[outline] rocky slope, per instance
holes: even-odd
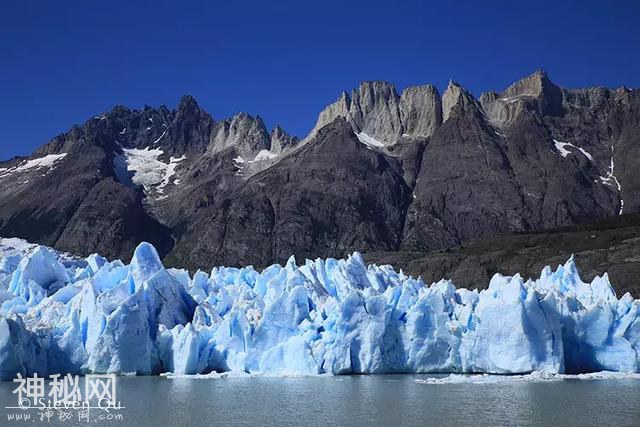
[[[505,234],[468,241],[461,245],[446,249],[429,252],[399,251],[387,252],[371,252],[363,255],[367,262],[392,265],[410,275],[422,277],[427,284],[445,277],[451,279],[458,285],[473,289],[484,289],[495,272],[507,275],[521,274],[525,278],[535,278],[546,265],[556,266],[562,264],[573,254],[583,280],[590,282],[597,276],[607,272],[618,295],[628,292],[635,296],[640,294],[640,214],[626,214],[593,223],[528,233]]]
[[[342,256],[351,251],[424,252],[455,247],[466,241],[509,232],[525,232],[586,223],[640,210],[640,179],[635,172],[640,154],[640,91],[621,88],[564,89],[555,85],[544,72],[536,72],[499,93],[486,93],[477,98],[453,81],[441,95],[433,85],[409,87],[400,93],[386,82],[366,82],[322,111],[314,128],[302,141],[277,127],[269,132],[261,118],[242,113],[216,121],[189,96],[183,97],[174,111],[164,107],[135,110],[118,106],[56,137],[28,157],[0,162],[0,236],[23,238],[82,255],[97,251],[106,256],[128,259],[139,241],[153,242],[167,262],[195,268],[216,264],[265,265],[286,260],[292,253],[299,257]]]

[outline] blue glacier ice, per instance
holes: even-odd
[[[479,373],[520,374],[533,372],[560,373],[607,371],[640,372],[640,302],[627,294],[618,299],[606,274],[586,284],[580,279],[573,257],[554,271],[547,266],[536,281],[496,274],[485,291],[457,289],[449,279],[428,285],[388,266],[366,265],[357,252],[343,260],[320,259],[298,266],[292,257],[285,266],[273,265],[260,272],[250,268],[217,267],[208,273],[165,268],[152,245],[141,243],[128,265],[93,255],[85,259],[65,257],[43,246],[23,253],[0,251],[0,380],[13,379],[17,373],[47,375],[52,373],[187,374],[232,371],[273,374]]]

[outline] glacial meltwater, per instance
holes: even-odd
[[[299,426],[360,425],[364,426],[379,425],[585,425],[638,426],[640,422],[640,379],[632,378],[597,380],[572,379],[553,381],[505,380],[500,376],[497,383],[490,377],[486,383],[458,383],[430,384],[423,382],[434,375],[380,375],[376,376],[333,376],[284,378],[270,377],[236,377],[213,379],[146,377],[117,377],[117,399],[124,408],[108,412],[91,408],[88,419],[79,420],[79,410],[74,410],[62,422],[55,410],[48,416],[38,409],[5,409],[16,405],[15,382],[0,382],[0,400],[3,413],[0,426],[26,425],[77,426],[84,425],[131,426],[160,426],[295,425]],[[30,416],[28,420],[16,421],[17,415]]]

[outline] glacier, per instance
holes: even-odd
[[[280,375],[418,373],[452,373],[525,374],[535,372],[557,374],[605,371],[640,372],[640,301],[627,294],[618,299],[606,273],[587,284],[581,280],[573,257],[553,270],[547,266],[536,280],[496,274],[484,291],[458,289],[447,279],[428,285],[387,265],[366,265],[358,252],[343,259],[317,259],[298,266],[293,257],[283,266],[275,264],[265,269],[216,267],[208,273],[165,268],[152,244],[140,243],[128,265],[119,260],[110,261],[96,254],[83,259],[62,254],[43,246],[28,246],[28,250],[0,250],[0,380],[10,380],[18,374],[27,375],[106,373],[148,375],[166,373],[176,374],[239,373]]]

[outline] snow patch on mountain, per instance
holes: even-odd
[[[527,95],[515,95],[515,96],[500,98],[497,100],[502,102],[511,104],[519,101],[525,98],[526,98]]]
[[[152,145],[154,145],[161,141],[162,139],[166,134],[166,129],[156,140],[152,142]]]
[[[557,150],[561,156],[566,158],[572,152],[565,147],[570,147],[578,150],[586,157],[591,161],[593,161],[592,155],[585,150],[570,143],[561,142],[554,139],[554,143]]]
[[[233,163],[237,170],[235,174],[237,176],[251,176],[273,163],[271,161],[279,157],[279,155],[268,150],[264,149],[258,152],[252,160],[245,160],[243,157],[239,156],[233,159]]]
[[[38,158],[26,160],[15,166],[8,168],[0,168],[0,178],[16,173],[21,173],[33,169],[44,168],[48,168],[45,174],[49,173],[56,165],[61,160],[68,154],[66,153],[59,154],[51,154]]]
[[[607,176],[599,176],[600,179],[603,184],[612,186],[613,184],[617,188],[620,195],[620,204],[619,215],[622,215],[624,206],[624,201],[621,195],[621,185],[614,173],[615,168],[614,157],[614,147],[612,142],[611,147],[611,155],[609,168]]]
[[[264,160],[269,160],[274,158],[278,156],[277,154],[273,153],[268,150],[263,150],[259,151],[255,157],[251,162],[256,162]]]
[[[164,153],[161,149],[152,149],[148,146],[143,149],[123,149],[123,154],[114,158],[114,164],[117,160],[116,170],[117,174],[120,178],[126,176],[121,172],[132,173],[131,180],[134,184],[144,187],[145,192],[149,192],[155,186],[161,182],[164,176],[166,165],[157,158]],[[121,181],[126,183],[126,178]]]
[[[185,155],[178,158],[172,156],[169,163],[166,167],[164,175],[162,181],[156,190],[160,193],[163,193],[164,189],[176,172],[176,168],[180,162],[186,159]],[[176,185],[178,184],[179,180],[175,180],[174,183]]]
[[[163,149],[146,147],[142,149],[132,149],[122,148],[123,154],[114,157],[114,171],[118,180],[126,185],[135,185],[142,186],[146,194],[151,194],[154,190],[158,195],[162,195],[164,189],[176,172],[176,168],[179,162],[183,161],[187,157],[183,156],[179,158],[171,157],[168,164],[163,162],[158,158],[163,154]]]
[[[385,144],[383,142],[379,141],[376,139],[363,132],[361,132],[356,134],[358,140],[369,148],[384,148]]]

